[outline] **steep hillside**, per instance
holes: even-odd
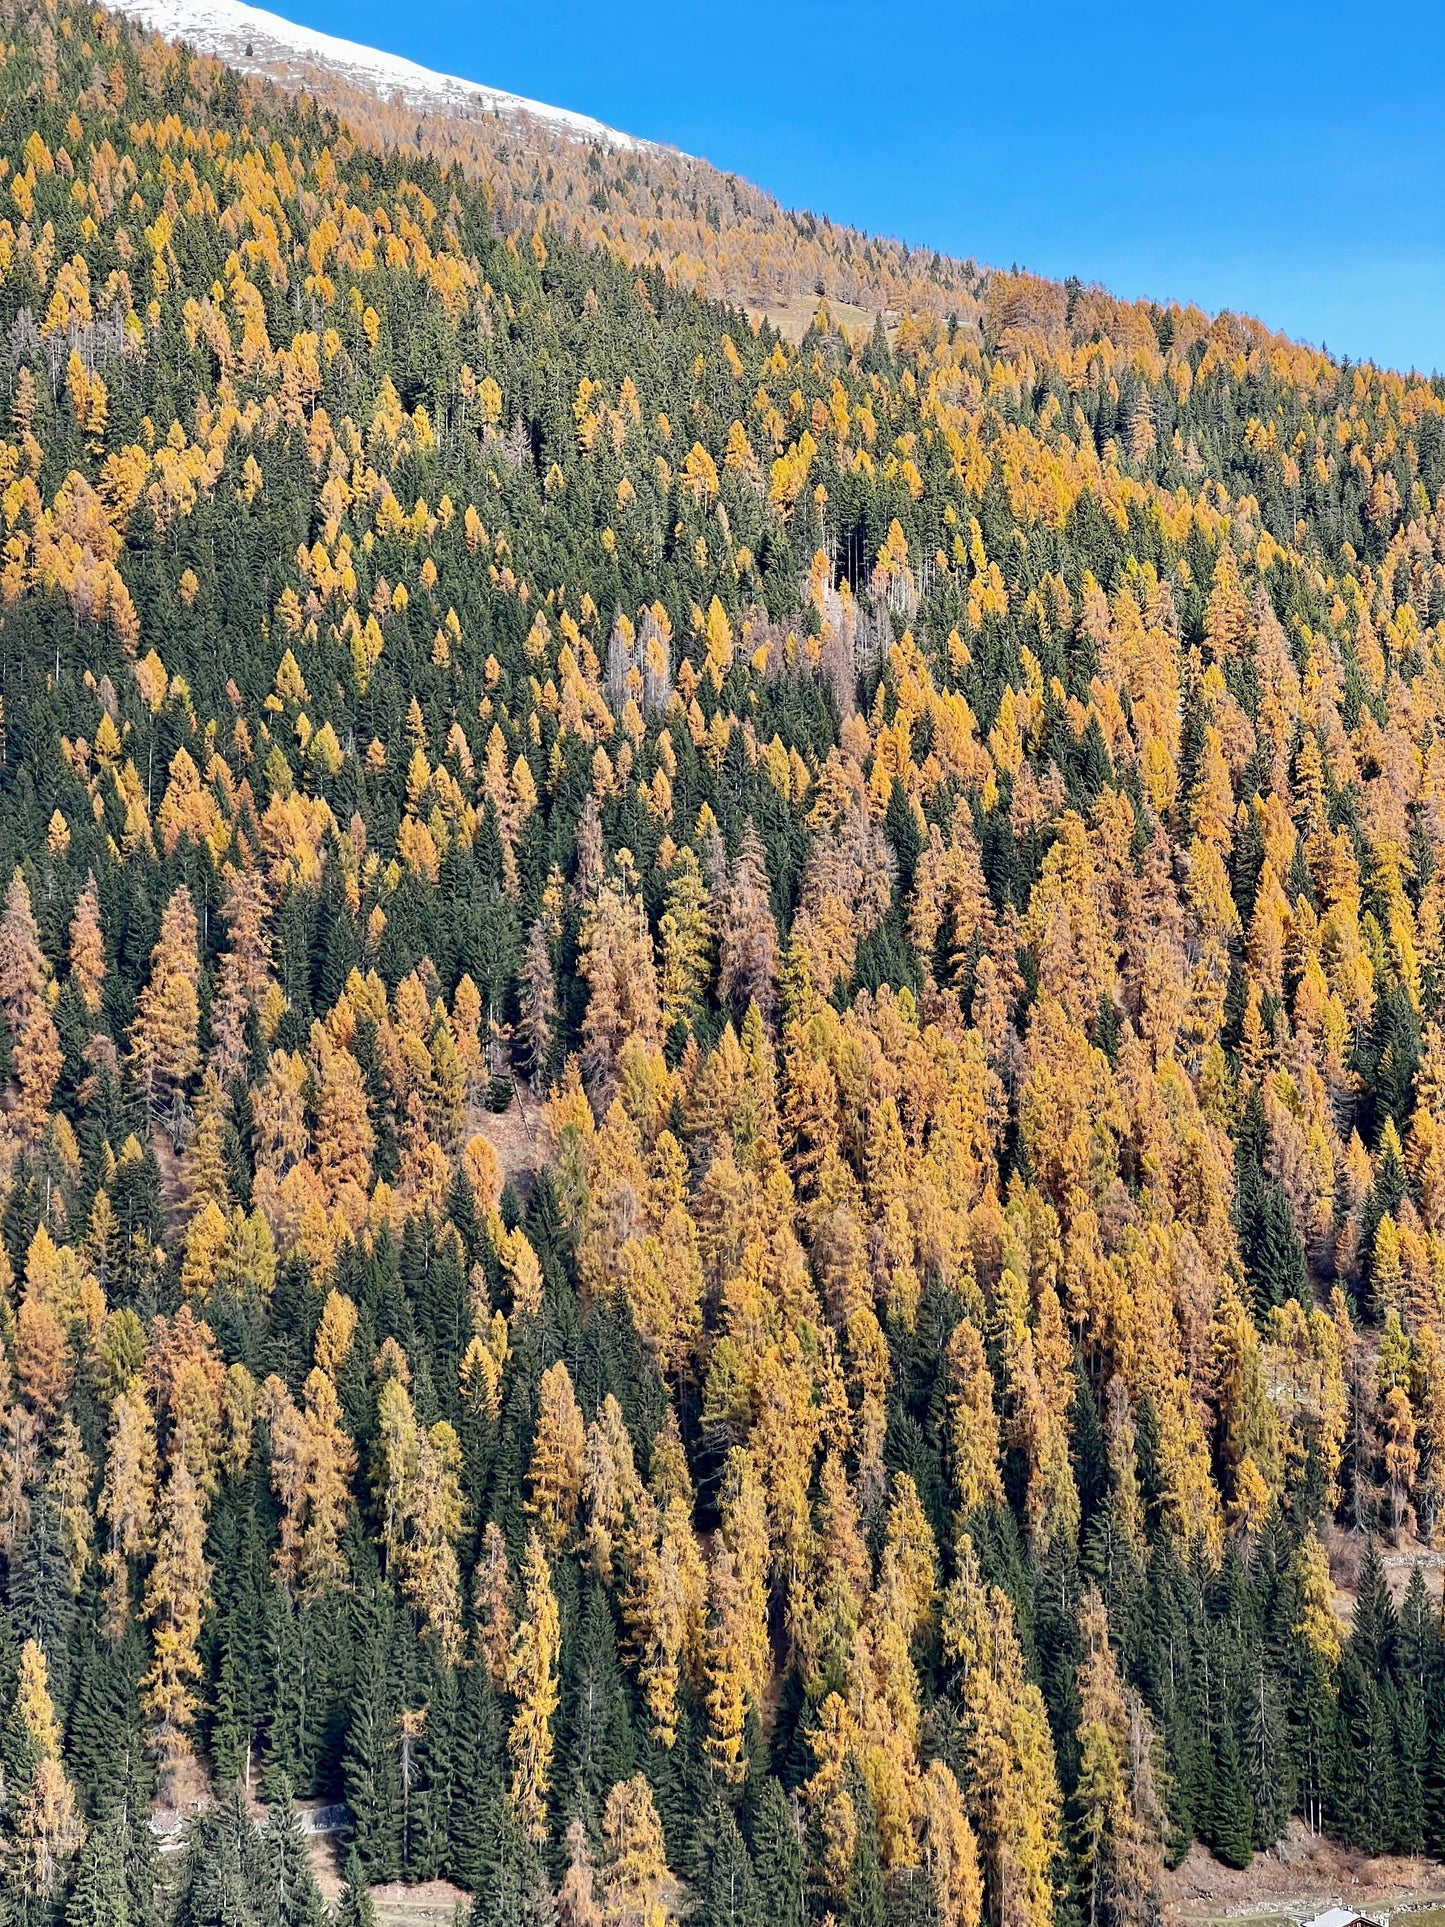
[[[553,228],[589,245],[620,248],[633,265],[659,264],[677,284],[713,297],[776,311],[785,322],[800,297],[865,309],[867,326],[879,310],[934,312],[973,322],[985,277],[973,262],[959,262],[783,209],[771,195],[705,161],[616,132],[581,116],[424,70],[407,61],[310,31],[238,0],[140,0],[126,11],[161,33],[292,89],[307,88],[370,142],[460,163],[485,183],[503,228],[521,234]]]
[[[85,1927],[316,1927],[299,1797],[345,1808],[343,1920],[361,1927],[371,1880],[452,1880],[478,1926],[1145,1927],[1159,1916],[1163,1866],[1199,1841],[1236,1867],[1300,1820],[1368,1853],[1445,1850],[1445,1643],[1431,1590],[1445,1531],[1445,958],[1445,390],[1302,350],[1249,322],[994,275],[978,325],[921,311],[852,336],[821,314],[797,345],[613,248],[502,220],[474,169],[375,145],[316,104],[66,0],[0,3],[0,1920]]]
[[[524,140],[535,129],[604,148],[634,151],[647,145],[583,115],[428,70],[406,59],[301,26],[274,13],[233,0],[138,0],[118,10],[169,41],[186,43],[225,62],[238,71],[268,77],[293,90],[333,78],[352,93],[372,96],[413,116],[502,119],[510,136]]]

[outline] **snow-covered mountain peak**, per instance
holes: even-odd
[[[307,68],[327,68],[347,84],[390,102],[398,98],[413,112],[469,118],[495,114],[506,120],[527,119],[573,139],[625,150],[648,145],[586,116],[456,77],[437,73],[407,59],[299,25],[269,11],[235,0],[119,0],[119,10],[170,40],[182,40],[244,72],[265,74],[279,80],[304,82]]]

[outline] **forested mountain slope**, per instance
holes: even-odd
[[[798,348],[647,269],[547,231],[505,235],[468,172],[369,148],[321,112],[81,6],[0,3],[0,877],[0,1082],[0,1919],[241,1927],[319,1918],[293,1796],[346,1801],[354,1923],[369,1879],[446,1875],[474,1894],[476,1926],[653,1927],[680,1909],[708,1927],[1139,1923],[1157,1915],[1160,1866],[1196,1837],[1239,1864],[1299,1815],[1365,1848],[1445,1846],[1445,1646],[1420,1574],[1392,1601],[1373,1537],[1428,1547],[1445,1531],[1445,1041],[1439,1028],[1445,691],[1445,392],[1334,361],[1242,322],[996,275],[980,331],[926,314],[852,340],[822,316]],[[151,1801],[203,1811],[160,1878]],[[1338,1617],[1331,1561],[1357,1579],[1352,1622]]]
[[[648,144],[581,114],[430,70],[401,57],[302,26],[243,0],[132,0],[118,11],[164,38],[220,58],[239,71],[273,79],[292,89],[334,76],[348,86],[412,114],[496,118],[511,122],[511,131],[525,138],[532,122],[586,144],[632,150]]]
[[[503,231],[555,230],[593,245],[617,249],[632,266],[660,266],[675,282],[705,295],[778,310],[802,297],[877,310],[933,312],[975,322],[986,277],[976,266],[783,208],[771,194],[696,157],[613,130],[575,113],[511,96],[315,32],[239,0],[130,0],[124,10],[156,31],[293,91],[308,90],[372,145],[425,154],[445,165],[457,160],[483,183]]]

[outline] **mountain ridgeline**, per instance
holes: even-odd
[[[364,144],[462,166],[482,182],[498,223],[506,230],[555,232],[617,253],[635,267],[653,267],[698,293],[774,312],[796,337],[823,295],[840,306],[893,312],[928,311],[974,324],[987,275],[977,264],[845,227],[805,211],[787,209],[761,188],[702,159],[539,103],[529,102],[313,32],[239,0],[127,0],[126,10],[142,24],[293,92],[305,91],[343,118]]]
[[[1147,1927],[1192,1842],[1238,1867],[1299,1822],[1369,1851],[1445,1851],[1445,1639],[1423,1572],[1445,1532],[1445,388],[1327,359],[1248,322],[995,273],[970,317],[919,308],[853,332],[821,310],[797,346],[653,262],[501,214],[476,172],[367,142],[323,110],[82,6],[0,0],[0,1919],[10,1927],[315,1927],[322,1917],[303,1803],[345,1807],[336,1918],[363,1927],[376,1881],[450,1879],[484,1927]]]

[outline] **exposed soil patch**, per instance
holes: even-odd
[[[544,1160],[544,1133],[541,1106],[523,1079],[517,1077],[512,1102],[504,1112],[498,1113],[481,1106],[471,1107],[467,1124],[468,1131],[479,1132],[489,1140],[498,1157],[505,1181],[511,1182],[520,1197],[525,1199]]]
[[[452,1927],[459,1914],[464,1921],[471,1907],[470,1896],[444,1879],[413,1885],[397,1882],[374,1886],[371,1891],[379,1927]]]
[[[780,303],[763,308],[748,308],[748,319],[757,326],[765,319],[786,339],[796,346],[811,325],[820,306],[826,306],[834,322],[843,326],[851,336],[870,334],[878,311],[811,294],[800,294]],[[891,335],[896,332],[899,316],[895,311],[884,311],[885,330]]]
[[[333,1834],[313,1834],[308,1835],[308,1850],[311,1867],[324,1901],[333,1909],[342,1890],[343,1882],[340,1864],[340,1836]]]
[[[1256,1855],[1248,1869],[1240,1871],[1222,1865],[1202,1845],[1194,1845],[1178,1868],[1164,1876],[1165,1915],[1174,1922],[1211,1922],[1239,1916],[1268,1916],[1304,1921],[1335,1904],[1366,1912],[1445,1899],[1445,1866],[1428,1859],[1398,1856],[1373,1858],[1309,1833],[1301,1821],[1294,1820],[1282,1841],[1267,1852]]]
[[[1377,1541],[1377,1551],[1387,1584],[1397,1605],[1403,1600],[1414,1568],[1419,1567],[1431,1598],[1440,1599],[1445,1578],[1445,1553],[1403,1531],[1395,1543],[1384,1537]],[[1354,1611],[1359,1570],[1367,1544],[1362,1534],[1331,1523],[1325,1530],[1323,1539],[1337,1591],[1336,1608],[1347,1620]]]
[[[181,1158],[167,1132],[153,1123],[149,1133],[149,1144],[158,1166],[162,1210],[168,1230],[176,1231],[185,1216],[185,1200]]]
[[[419,1883],[388,1882],[372,1886],[371,1893],[376,1912],[377,1927],[452,1927],[459,1915],[465,1921],[472,1905],[470,1895],[446,1880]],[[309,1843],[312,1869],[325,1901],[333,1911],[343,1887],[341,1839],[340,1835],[311,1835]]]

